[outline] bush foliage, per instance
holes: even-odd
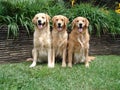
[[[29,32],[33,30],[33,26],[32,21],[31,21],[35,14],[41,12],[47,13],[52,17],[55,15],[61,14],[66,16],[69,18],[70,22],[70,23],[68,26],[68,28],[71,28],[71,23],[74,18],[78,16],[82,16],[87,18],[90,22],[89,30],[91,34],[94,34],[99,36],[102,34],[112,34],[112,35],[116,34],[120,34],[120,15],[119,15],[112,10],[109,10],[104,7],[96,7],[90,4],[82,3],[74,5],[74,7],[69,8],[68,9],[69,5],[61,0],[62,1],[52,0],[15,0],[1,0],[0,3],[0,25],[8,24],[8,38],[10,35],[16,37],[19,35],[19,26],[24,26],[29,34]]]

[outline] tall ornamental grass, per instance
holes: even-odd
[[[89,29],[90,34],[94,34],[95,35],[100,36],[103,34],[111,34],[113,35],[120,34],[120,15],[116,13],[112,10],[107,9],[104,7],[100,7],[94,6],[90,4],[80,3],[80,5],[77,5],[77,4],[70,8],[68,8],[68,5],[61,0],[62,1],[50,0],[1,0],[0,3],[0,27],[3,25],[8,25],[8,39],[9,37],[9,36],[13,36],[15,38],[19,36],[19,26],[24,26],[27,31],[29,36],[30,31],[34,30],[33,29],[32,19],[36,13],[42,12],[45,13],[49,14],[52,17],[59,14],[67,16],[69,18],[70,22],[68,26],[69,29],[67,30],[71,30],[71,23],[74,18],[78,16],[82,16],[87,18],[89,21],[90,22]]]
[[[90,24],[89,29],[90,33],[94,33],[99,36],[102,34],[107,34],[105,33],[114,34],[112,35],[116,34],[120,34],[120,15],[119,15],[113,11],[112,10],[108,10],[104,8],[94,7],[90,4],[79,4],[81,5],[77,5],[69,10],[71,11],[69,12],[75,12],[73,13],[72,14],[73,17],[71,17],[72,19],[78,16],[82,16],[87,18],[90,22]]]

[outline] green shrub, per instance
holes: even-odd
[[[114,35],[116,34],[120,34],[120,14],[118,14],[112,11],[110,11],[109,14],[108,20],[110,33]]]
[[[8,16],[3,19],[8,23],[8,32],[7,39],[10,35],[11,34],[15,37],[19,36],[18,35],[19,28],[17,24],[12,17]],[[16,17],[17,17],[17,16],[16,15]]]
[[[120,34],[120,15],[116,14],[113,10],[108,10],[103,7],[102,8],[93,6],[90,4],[80,3],[80,5],[75,5],[74,7],[68,8],[67,4],[62,1],[50,0],[13,0],[5,0],[7,1],[1,0],[0,3],[0,25],[7,24],[8,26],[8,37],[10,36],[17,37],[19,34],[19,26],[21,26],[25,27],[29,36],[29,32],[33,30],[32,18],[33,18],[35,14],[40,12],[47,13],[52,17],[59,14],[67,16],[69,18],[70,22],[68,26],[69,29],[67,30],[71,30],[71,23],[73,19],[79,16],[81,16],[86,17],[89,21],[90,22],[89,29],[90,34],[94,34],[98,36],[101,36],[101,34],[110,34],[114,35],[116,34]]]
[[[75,16],[75,17],[72,18],[78,17],[76,16],[79,16],[86,17],[89,21],[90,22],[89,29],[90,33],[94,33],[93,32],[100,36],[100,35],[103,29],[104,31],[103,30],[104,33],[108,31],[108,25],[106,21],[107,17],[105,13],[101,11],[98,7],[94,7],[89,4],[80,4],[82,5],[78,5],[72,8],[71,11],[72,12],[77,12],[72,15]]]
[[[90,22],[89,29],[90,33],[93,34],[91,33],[98,35],[96,36],[100,36],[102,34],[109,34],[109,33],[113,35],[116,34],[120,34],[120,15],[116,14],[114,11],[105,9],[103,6],[103,8],[95,7],[90,4],[79,4],[81,5],[77,5],[70,9],[70,13],[73,12],[75,13],[69,14],[70,16],[68,17],[72,17],[70,19],[72,20],[76,17],[81,16],[86,17],[89,21]]]
[[[0,23],[5,24],[9,25],[8,26],[8,33],[7,37],[8,39],[11,35],[13,38],[17,38],[19,34],[19,26],[21,26],[25,27],[26,31],[27,30],[29,36],[29,31],[33,29],[33,24],[32,26],[31,18],[27,16],[30,14],[27,15],[26,10],[27,12],[27,8],[24,7],[26,6],[22,3],[26,3],[24,2],[13,3],[11,0],[11,2],[9,1],[1,1],[0,3],[0,7],[2,7],[1,11],[0,12]],[[2,13],[3,12],[5,13]]]

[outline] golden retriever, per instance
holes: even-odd
[[[34,29],[35,29],[34,33],[33,42],[34,46],[32,52],[33,57],[33,61],[31,65],[29,66],[32,67],[36,66],[37,61],[44,62],[42,61],[47,61],[48,59],[48,67],[53,67],[51,63],[51,39],[50,26],[49,24],[50,16],[44,13],[39,13],[37,14],[36,14],[32,20],[32,21],[34,24]]]
[[[68,36],[67,29],[67,25],[69,21],[70,20],[66,17],[62,15],[57,15],[53,17],[52,20],[53,24],[52,37],[52,61],[53,67],[55,62],[55,57],[58,56],[62,57],[63,61],[62,59],[62,67],[66,67],[66,54],[67,42]]]
[[[71,67],[72,67],[72,61],[75,65],[76,63],[85,62],[85,66],[88,67],[89,67],[89,61],[94,59],[94,57],[90,57],[88,56],[89,52],[89,44],[90,36],[88,32],[89,21],[85,18],[83,17],[76,17],[72,22],[72,30],[69,36],[68,45],[68,66]]]

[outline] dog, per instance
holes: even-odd
[[[48,61],[48,67],[53,67],[51,63],[51,37],[50,26],[49,22],[51,18],[48,14],[43,13],[40,13],[36,14],[32,20],[32,21],[34,25],[34,30],[35,28],[33,39],[33,46],[34,46],[32,51],[33,61],[31,65],[29,66],[31,67],[35,67],[37,62],[37,61],[42,62],[49,60]]]
[[[58,56],[62,57],[62,67],[66,67],[66,55],[67,41],[68,37],[67,28],[67,24],[69,23],[69,19],[65,16],[61,15],[57,15],[53,17],[52,20],[53,24],[52,37],[52,61],[53,65],[52,63],[53,67],[55,62],[55,57]]]
[[[68,66],[71,67],[72,67],[72,63],[76,64],[77,63],[84,62],[86,67],[89,67],[89,62],[95,58],[96,57],[92,57],[88,56],[89,52],[89,44],[90,36],[88,32],[88,30],[89,22],[87,18],[83,17],[76,17],[72,22],[72,30],[70,34],[69,33],[68,46]]]

